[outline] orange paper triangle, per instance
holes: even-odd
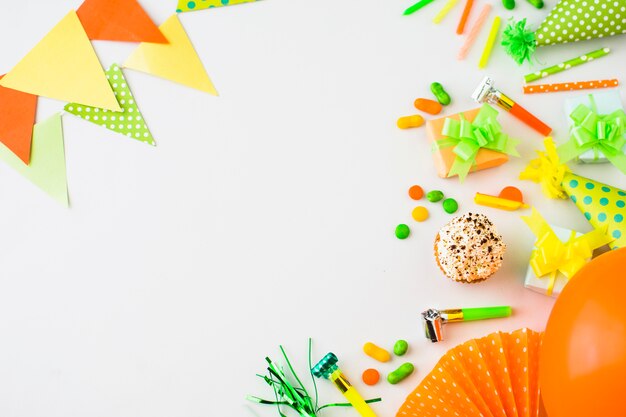
[[[133,52],[124,64],[124,67],[148,73],[215,95],[217,92],[176,14],[174,14],[163,23],[159,28],[170,43],[166,44],[141,43]]]
[[[116,41],[139,42],[167,43],[167,40],[141,6],[136,0],[85,0],[76,12],[90,40],[107,40]]]
[[[77,16],[75,11],[71,11],[0,81],[1,86],[33,94],[70,102],[74,102],[115,111],[121,110],[93,48]]]
[[[33,129],[37,105],[37,96],[2,87],[0,85],[0,141],[26,164],[28,164],[30,159],[31,145]]]

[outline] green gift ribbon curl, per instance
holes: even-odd
[[[565,143],[558,147],[557,151],[560,158],[564,162],[577,158],[587,151],[592,150],[596,156],[601,152],[615,166],[622,172],[626,174],[626,156],[622,150],[626,144],[626,139],[624,135],[626,131],[626,114],[623,109],[618,109],[607,115],[598,114],[593,96],[589,94],[590,106],[580,104],[570,113],[570,117],[574,123],[570,130],[570,139]]]
[[[520,156],[516,149],[519,140],[511,138],[505,134],[496,119],[498,114],[497,110],[485,103],[471,123],[460,113],[460,120],[449,118],[445,119],[441,133],[445,138],[434,142],[431,149],[435,151],[453,146],[456,157],[447,177],[458,175],[461,183],[476,163],[476,157],[481,148],[487,149],[513,156]]]

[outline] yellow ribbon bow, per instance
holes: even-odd
[[[535,208],[532,208],[531,216],[522,216],[522,218],[530,228],[537,238],[530,260],[530,265],[536,276],[540,278],[547,275],[550,280],[546,292],[549,296],[552,293],[558,272],[569,279],[584,266],[593,255],[593,250],[611,242],[615,239],[608,235],[606,226],[576,237],[574,230],[566,242],[560,240],[551,227]]]

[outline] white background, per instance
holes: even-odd
[[[69,115],[63,116],[71,206],[68,211],[6,166],[0,165],[0,415],[6,417],[196,417],[278,415],[272,407],[247,404],[246,393],[271,398],[271,391],[255,374],[264,372],[266,355],[279,360],[278,344],[284,345],[302,376],[306,376],[307,337],[314,338],[314,361],[330,350],[338,355],[342,369],[365,396],[383,396],[384,402],[373,406],[380,416],[390,416],[446,350],[470,338],[525,326],[542,330],[554,301],[522,287],[533,236],[516,213],[474,206],[474,192],[496,194],[504,185],[517,185],[551,223],[583,231],[591,229],[572,202],[545,200],[534,183],[517,181],[518,174],[542,143],[541,137],[505,113],[499,117],[507,132],[521,139],[521,158],[494,169],[470,175],[464,184],[436,177],[424,128],[402,131],[394,126],[398,116],[415,113],[413,99],[428,96],[431,81],[440,81],[454,98],[445,115],[475,107],[468,96],[483,76],[490,73],[502,90],[553,126],[558,142],[567,134],[563,103],[575,93],[523,96],[521,76],[532,69],[518,67],[497,48],[485,72],[476,67],[487,32],[486,28],[464,62],[455,60],[463,39],[453,33],[463,5],[459,4],[439,27],[430,21],[445,2],[440,0],[407,18],[401,14],[412,1],[348,0],[268,0],[257,3],[184,14],[179,16],[220,94],[219,98],[127,69],[125,75],[158,145],[155,149]],[[406,190],[413,184],[442,191],[458,200],[462,211],[478,210],[493,219],[508,245],[503,269],[485,283],[470,286],[449,281],[438,271],[431,252],[435,232],[451,218],[436,204],[410,201]],[[0,71],[6,72],[79,1],[2,1]],[[546,82],[622,77],[617,65],[626,59],[622,37],[568,46],[547,47],[539,51],[537,68],[605,46],[615,47],[611,56],[549,78]],[[508,319],[449,325],[444,343],[432,344],[424,338],[418,313],[429,307],[451,308],[511,304],[516,314]],[[406,359],[415,363],[419,371],[399,385],[363,386],[359,373],[376,365],[384,375],[403,361],[379,365],[360,351],[366,340],[390,347],[397,338],[406,338],[412,347]],[[95,41],[103,66],[124,61],[135,45]],[[623,187],[626,181],[612,165],[575,167],[577,173]],[[175,10],[175,0],[141,2],[159,25]],[[520,0],[513,14],[539,23],[555,1],[539,12]],[[62,109],[63,103],[42,98],[38,114],[39,121]],[[320,381],[321,403],[342,401],[340,394],[326,381]],[[426,223],[414,223],[409,213],[418,204],[426,204],[432,215]],[[412,237],[400,242],[392,233],[399,222],[411,225]],[[323,415],[356,415],[353,409],[323,411]],[[493,9],[505,19],[513,15],[496,2]],[[478,0],[470,17],[471,26],[485,0]]]

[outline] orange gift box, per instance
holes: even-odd
[[[475,163],[470,170],[470,172],[491,168],[501,165],[507,162],[509,158],[507,154],[487,149],[481,148],[476,156]],[[453,151],[455,146],[450,146],[445,148],[433,150],[433,157],[438,175],[443,178],[448,178],[448,174],[457,156]],[[431,144],[435,142],[447,138],[441,134],[444,125],[445,119],[449,118],[451,119],[460,120],[460,114],[456,114],[428,121],[426,125],[427,133],[429,140]],[[463,112],[464,119],[472,122],[480,110],[479,108]]]

